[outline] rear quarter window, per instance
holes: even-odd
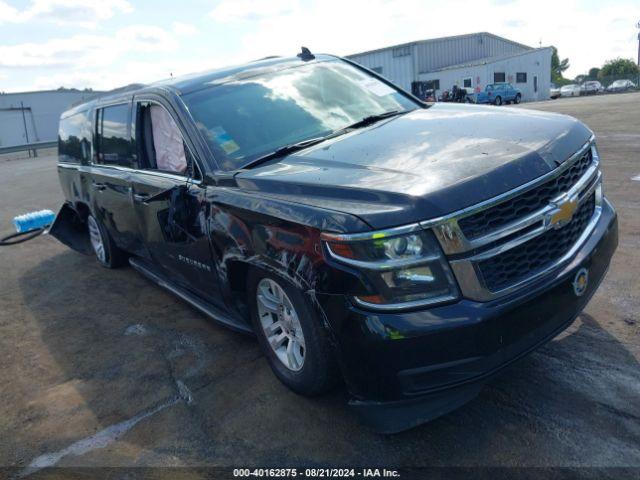
[[[91,127],[91,123],[89,119],[88,112],[81,112],[61,119],[59,124],[58,145],[59,161],[69,163],[82,163],[86,162],[90,159],[92,138]]]

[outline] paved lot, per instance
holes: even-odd
[[[640,174],[640,94],[560,100],[521,106],[572,114],[587,122],[598,136],[607,193],[620,213],[620,246],[604,284],[585,311],[566,333],[501,374],[468,406],[426,425],[395,436],[379,436],[362,427],[345,405],[344,391],[311,401],[291,393],[275,379],[253,340],[215,325],[129,268],[111,272],[45,236],[15,247],[0,247],[0,465],[34,469],[47,466],[282,465],[299,464],[333,465],[458,466],[640,466],[640,212],[640,183],[630,179]],[[0,160],[0,232],[11,233],[10,220],[15,214],[41,208],[56,209],[61,201],[53,156],[34,159]]]

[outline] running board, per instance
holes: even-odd
[[[166,289],[218,323],[236,331],[253,335],[253,330],[247,325],[240,321],[235,319],[224,313],[210,303],[196,295],[181,287],[175,285],[157,272],[143,260],[131,256],[129,260],[130,265],[141,274],[149,279],[161,287]]]

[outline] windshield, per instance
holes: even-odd
[[[218,164],[224,170],[235,170],[266,154],[286,145],[308,139],[327,135],[361,120],[366,117],[392,111],[405,111],[414,109],[419,106],[416,102],[379,80],[341,60],[312,63],[209,87],[183,96],[184,101],[212,149]]]

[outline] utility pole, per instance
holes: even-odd
[[[636,26],[639,30],[638,37],[638,65],[640,68],[640,20],[636,25]]]
[[[24,110],[25,110],[22,100],[20,103],[20,108],[22,115],[24,130],[26,139],[26,143],[29,144],[29,139],[28,130],[26,122],[25,114]],[[32,150],[28,149],[29,157],[31,157],[31,151]]]

